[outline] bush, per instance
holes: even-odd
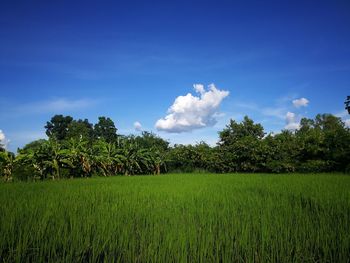
[[[350,174],[350,164],[346,166],[348,167],[345,168],[345,173],[346,173]]]
[[[321,160],[308,160],[305,162],[300,164],[298,171],[308,173],[315,172],[324,172],[329,171],[330,167],[329,163],[327,161]]]
[[[294,164],[279,160],[274,160],[267,162],[266,167],[266,169],[269,171],[267,172],[278,173],[285,173],[294,172],[295,170],[295,166]]]
[[[15,180],[24,181],[33,180],[36,174],[36,171],[32,167],[24,165],[15,165],[13,171],[12,175],[14,179]]]

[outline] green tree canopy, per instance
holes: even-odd
[[[229,124],[220,132],[219,133],[219,144],[222,145],[228,145],[233,143],[245,137],[250,137],[256,139],[261,139],[265,136],[264,130],[261,124],[255,124],[254,121],[247,116],[245,116],[243,121],[241,123],[237,123],[237,122],[231,119]]]
[[[240,171],[257,171],[262,168],[262,164],[264,163],[264,156],[262,139],[265,135],[264,130],[261,124],[256,124],[247,116],[245,116],[242,122],[238,123],[231,119],[229,124],[219,133],[219,150],[220,154],[219,157],[223,167],[223,171],[227,172]]]
[[[69,116],[55,115],[46,126],[49,139],[33,141],[18,151],[18,156],[9,155],[7,151],[0,151],[0,170],[7,181],[13,176],[20,179],[37,178],[89,177],[95,174],[107,176],[113,175],[156,174],[169,171],[191,172],[201,170],[217,172],[297,172],[350,171],[350,131],[341,119],[329,114],[321,114],[312,119],[302,118],[299,129],[293,132],[285,130],[280,133],[265,135],[262,125],[254,122],[246,115],[240,124],[232,119],[219,134],[219,142],[215,148],[203,142],[192,145],[179,145],[169,146],[169,142],[151,132],[144,131],[141,135],[117,136],[114,124],[110,118],[100,117],[98,122],[94,127],[87,119],[81,120],[74,120]]]
[[[70,116],[56,115],[52,117],[50,121],[48,121],[45,127],[46,131],[46,135],[50,138],[54,138],[60,141],[65,139],[67,135],[69,125],[73,120],[74,119]]]
[[[34,151],[38,151],[42,145],[46,143],[48,141],[44,139],[39,139],[34,141],[33,141],[27,144],[21,149],[19,151],[24,153],[25,152]]]
[[[160,137],[155,134],[151,132],[143,131],[142,134],[142,136],[139,136],[135,137],[135,141],[138,145],[139,147],[147,149],[156,149],[161,151],[165,151],[167,150],[169,146],[169,142]]]
[[[96,138],[100,138],[105,140],[107,142],[112,142],[116,140],[117,136],[117,129],[115,126],[114,122],[109,118],[103,117],[99,117],[98,124],[97,122],[94,126],[94,133],[96,137]]]
[[[82,139],[90,141],[94,139],[94,133],[93,124],[89,123],[88,119],[83,119],[85,120],[78,119],[80,120],[74,120],[70,122],[67,128],[66,139],[74,138],[75,139]]]

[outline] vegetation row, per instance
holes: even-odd
[[[231,120],[225,128],[219,132],[219,138],[216,146],[210,146],[204,142],[200,142],[194,145],[176,145],[171,146],[169,142],[152,133],[145,131],[140,135],[119,135],[114,123],[110,118],[100,117],[97,123],[93,125],[87,120],[75,120],[71,116],[55,115],[47,123],[45,127],[48,138],[31,142],[18,151],[16,155],[0,147],[0,169],[2,177],[6,182],[13,179],[21,180],[53,178],[51,179],[81,177],[122,175],[155,174],[170,172],[182,172],[205,171],[220,173],[239,172],[269,172],[274,173],[297,172],[328,172],[335,171],[350,172],[350,129],[343,123],[341,119],[329,114],[323,114],[311,119],[305,118],[301,120],[300,129],[293,131],[284,130],[277,134],[266,134],[262,125],[255,123],[247,115],[241,123]]]

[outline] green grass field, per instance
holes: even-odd
[[[0,258],[2,262],[102,262],[219,262],[350,262],[350,177],[341,175],[296,175],[231,174],[227,175],[199,174],[172,174],[161,176],[115,177],[23,183],[0,184]]]

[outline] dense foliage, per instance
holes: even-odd
[[[270,172],[274,173],[289,172],[324,172],[335,171],[350,172],[350,129],[345,126],[341,119],[329,114],[317,115],[314,119],[302,119],[298,130],[294,132],[285,130],[278,134],[266,134],[261,124],[257,124],[246,116],[240,124],[231,119],[227,126],[219,133],[219,140],[216,146],[212,147],[203,142],[192,145],[179,145],[169,146],[169,142],[152,133],[144,131],[138,136],[132,135],[126,136],[118,135],[114,122],[110,118],[100,117],[97,124],[93,125],[87,120],[75,120],[69,116],[55,115],[45,126],[48,139],[42,139],[30,143],[18,151],[17,156],[1,148],[0,153],[0,170],[3,178],[7,181],[13,178],[20,179],[32,179],[84,177],[89,177],[95,174],[105,176],[117,175],[156,174],[172,171],[184,172],[203,171],[208,171],[220,173],[233,172]]]

